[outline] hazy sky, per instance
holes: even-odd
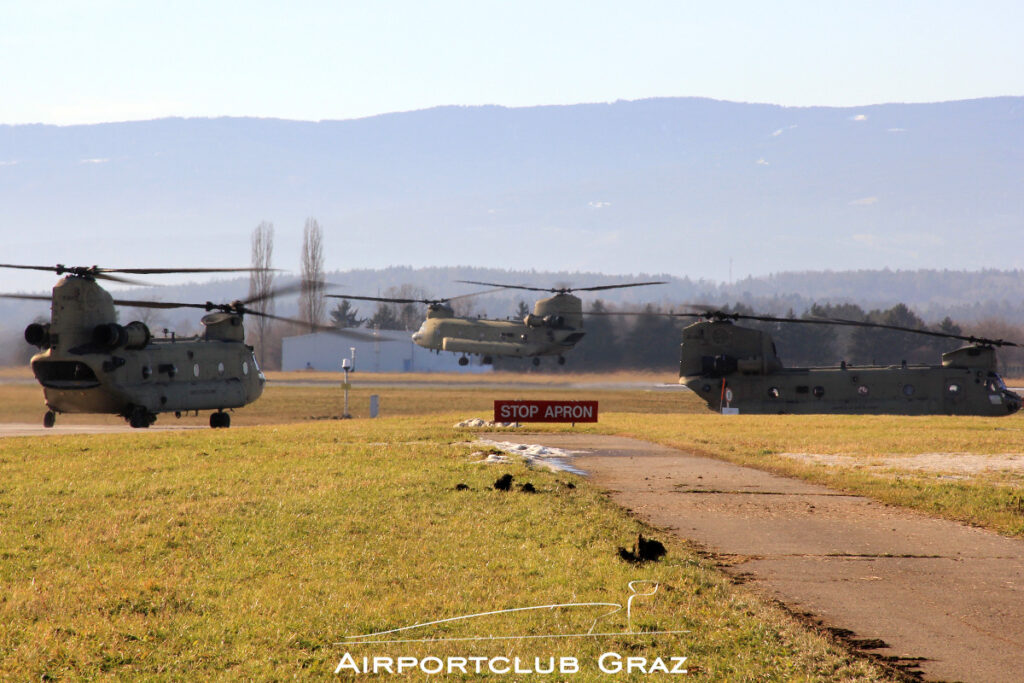
[[[5,3],[0,13],[0,123],[87,123],[178,116],[258,116],[314,120],[351,118],[445,104],[497,104],[514,106],[605,101],[662,96],[695,96],[796,105],[856,105],[897,101],[930,101],[1024,94],[1024,50],[1021,46],[1024,2],[902,1],[815,2],[557,1],[420,0],[263,2],[257,1],[36,0]]]

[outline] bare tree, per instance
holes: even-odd
[[[302,249],[301,266],[302,287],[299,302],[300,316],[309,326],[311,333],[324,322],[325,314],[323,248],[323,230],[314,218],[308,218],[305,223]]]
[[[273,302],[270,294],[273,286],[274,274],[272,270],[273,238],[273,224],[263,220],[254,230],[251,239],[252,267],[256,269],[250,273],[249,298],[257,298],[250,307],[260,313],[273,313]],[[252,316],[251,321],[254,325],[260,365],[265,366],[265,344],[271,319],[261,316]]]

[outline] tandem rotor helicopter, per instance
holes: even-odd
[[[116,300],[96,282],[102,280],[139,284],[121,275],[192,273],[255,272],[257,268],[114,269],[95,267],[0,265],[4,268],[50,271],[63,276],[52,289],[52,296],[13,294],[0,294],[0,298],[51,301],[51,322],[29,324],[24,339],[41,350],[30,359],[33,373],[43,388],[47,409],[43,425],[53,427],[58,413],[97,413],[121,415],[135,428],[148,428],[161,412],[173,412],[177,416],[190,411],[211,410],[210,427],[229,428],[230,416],[225,410],[245,406],[260,397],[266,380],[256,361],[252,347],[244,342],[243,316],[252,315],[306,325],[307,323],[255,310],[252,305],[299,288],[302,284],[223,304]],[[202,319],[205,330],[201,337],[154,338],[147,326],[138,320],[122,326],[116,322],[115,306],[168,309],[193,308],[209,311]],[[322,327],[355,338],[373,338],[363,333]]]
[[[948,415],[1006,416],[1017,412],[1023,403],[1020,395],[1008,389],[997,372],[995,347],[1020,345],[1016,343],[877,323],[835,319],[798,319],[708,311],[669,315],[701,319],[682,329],[679,382],[692,390],[714,411],[746,413]],[[770,333],[733,323],[739,320],[868,327],[894,330],[969,342],[961,348],[942,354],[941,365],[854,366],[843,363],[836,367],[786,368],[780,360]]]
[[[413,342],[427,349],[460,353],[459,364],[464,366],[469,363],[469,355],[480,355],[484,364],[492,364],[494,357],[532,358],[533,366],[539,366],[541,356],[556,356],[559,366],[565,363],[564,353],[572,349],[584,337],[582,301],[571,293],[665,284],[661,281],[582,287],[539,287],[461,280],[457,282],[496,288],[480,292],[443,299],[419,299],[339,295],[325,295],[335,298],[405,304],[420,303],[427,305],[427,316],[417,331],[412,334]],[[451,301],[493,292],[499,289],[516,289],[554,293],[549,297],[536,301],[532,312],[522,320],[497,320],[456,316],[451,306]]]

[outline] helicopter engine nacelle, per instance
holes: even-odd
[[[552,328],[560,328],[565,326],[565,317],[561,315],[553,315],[547,315],[543,317],[543,322],[545,326]]]
[[[26,327],[24,334],[26,342],[42,349],[49,348],[50,344],[50,324],[32,323]]]
[[[125,326],[114,323],[107,323],[95,326],[93,333],[93,341],[96,345],[109,350],[123,347],[127,349],[141,349],[148,345],[151,339],[151,333],[147,326],[139,321],[134,321]]]
[[[523,321],[526,326],[531,327],[538,327],[542,326],[544,322],[543,317],[532,314],[529,314],[524,317]]]

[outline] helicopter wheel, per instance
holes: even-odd
[[[535,357],[532,359],[532,363],[535,367],[540,365],[540,359],[539,357]]]
[[[54,427],[56,414],[51,410],[45,413],[43,421],[43,426],[48,429]]]
[[[230,416],[228,413],[221,411],[210,414],[210,428],[228,428],[230,425]]]
[[[463,356],[459,358],[458,362],[460,366],[464,366],[468,365],[469,361],[468,357],[464,356]]]
[[[155,416],[141,406],[136,406],[130,413],[128,417],[129,424],[133,428],[148,428],[155,420]]]
[[[563,356],[559,356],[557,360],[558,365],[564,365],[566,361],[564,357]]]
[[[493,358],[490,356],[483,356],[481,363],[484,365],[492,365],[493,363]]]

